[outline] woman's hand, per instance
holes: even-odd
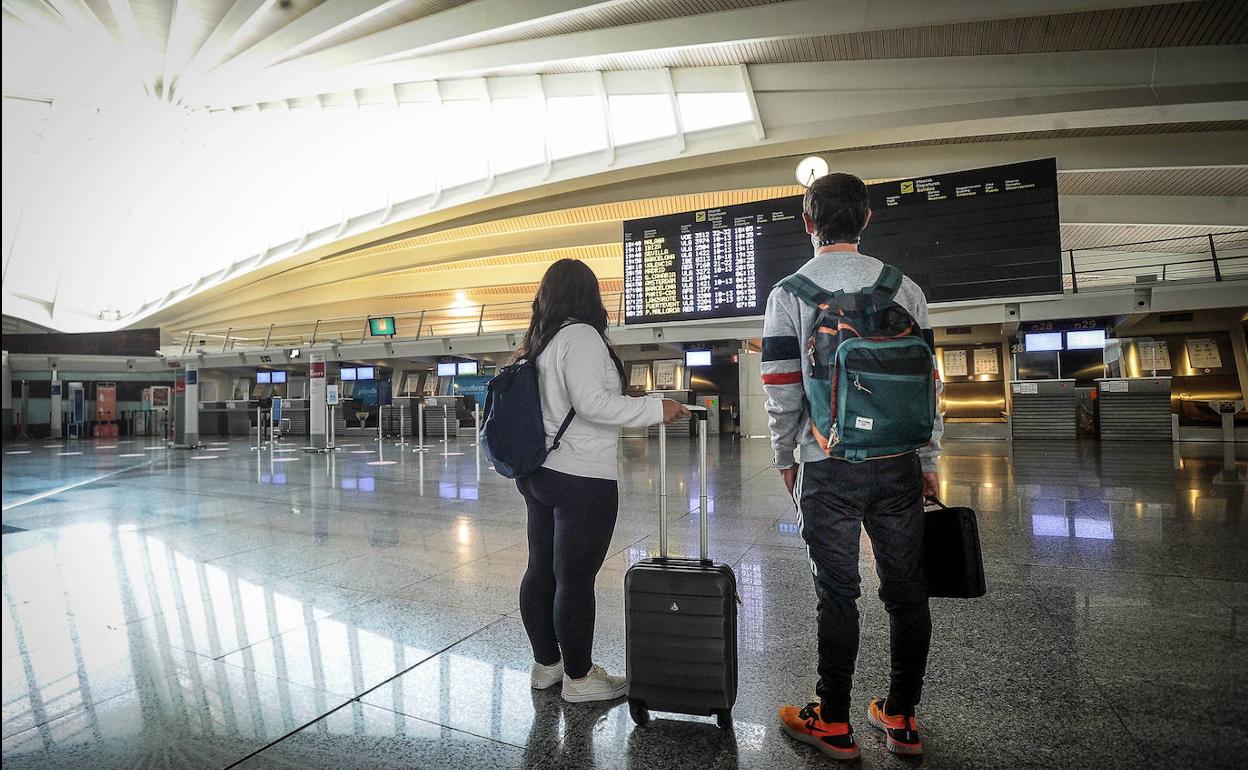
[[[663,399],[663,422],[669,424],[680,418],[691,416],[689,410],[683,405],[671,399]]]

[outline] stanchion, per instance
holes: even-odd
[[[481,419],[480,404],[474,404],[474,410],[473,414],[474,418],[474,441],[472,445],[473,447],[477,447],[479,445],[481,436]]]
[[[427,452],[430,448],[424,444],[425,438],[425,406],[424,399],[422,398],[417,401],[418,406],[417,419],[418,442],[413,451],[417,453]]]
[[[444,448],[443,455],[445,457],[449,456],[449,445],[450,441],[449,430],[449,410],[448,405],[443,404],[444,419],[443,422],[444,433],[443,444]]]
[[[257,442],[256,446],[252,448],[255,451],[262,451],[262,437],[263,429],[262,410],[259,406],[256,411],[256,428]]]
[[[379,405],[378,412],[378,431],[377,440],[380,444],[383,440],[383,433],[382,429],[383,419],[383,411],[385,407]]]
[[[405,410],[405,404],[401,403],[400,406],[400,414],[398,426],[399,442],[395,445],[402,447],[407,447],[406,436],[404,425],[406,415]]]

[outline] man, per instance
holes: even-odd
[[[884,283],[883,262],[858,252],[857,244],[871,217],[867,188],[859,178],[848,174],[831,174],[814,181],[805,194],[803,219],[815,250],[814,257],[770,294],[765,319],[762,368],[776,466],[797,507],[802,536],[808,548],[818,603],[818,703],[780,708],[784,731],[837,759],[855,759],[861,754],[849,722],[851,685],[859,642],[859,540],[864,524],[871,540],[880,582],[879,594],[890,617],[891,675],[888,696],[869,701],[868,722],[884,731],[889,751],[916,756],[923,751],[914,716],[921,692],[932,631],[923,566],[923,498],[938,492],[936,467],[942,424],[934,405],[924,417],[932,427],[929,442],[924,425],[917,449],[850,463],[837,453],[838,434],[844,439],[845,425],[822,432],[812,419],[812,375],[816,365],[811,341],[820,309],[785,287],[794,280],[838,303]],[[885,295],[924,331],[929,329],[927,302],[920,287],[894,272],[893,290]],[[917,348],[927,372],[927,393],[939,394],[939,383],[931,383],[929,347]],[[830,410],[825,406],[820,414],[827,420]],[[858,426],[873,427],[869,419]]]

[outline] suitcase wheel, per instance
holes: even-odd
[[[650,714],[644,701],[637,700],[630,698],[628,701],[630,715],[637,726],[642,727],[646,726],[650,720]]]
[[[715,712],[716,719],[718,727],[722,730],[728,730],[732,729],[733,723],[731,711],[730,709],[722,709]]]

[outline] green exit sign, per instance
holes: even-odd
[[[370,332],[372,336],[393,336],[395,333],[395,321],[394,317],[376,317],[369,319]]]

